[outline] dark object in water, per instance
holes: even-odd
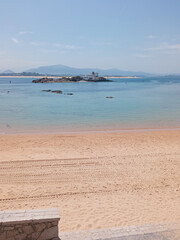
[[[75,95],[72,93],[68,93],[65,95]]]
[[[51,92],[51,90],[41,90],[44,92]]]
[[[60,90],[54,90],[50,92],[60,94],[64,93]]]
[[[107,96],[106,98],[107,98],[111,99],[115,97],[111,96]]]
[[[64,93],[60,90],[53,90],[47,89],[49,90],[41,90],[44,92],[50,92],[60,94]]]

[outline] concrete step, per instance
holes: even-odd
[[[106,229],[102,229],[86,231],[73,232],[69,233],[60,233],[60,239],[63,240],[180,240],[180,224],[176,223],[168,223],[164,224],[160,224],[136,226],[132,226],[116,228]]]

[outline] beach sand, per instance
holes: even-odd
[[[164,131],[153,131],[118,133],[96,133],[60,134],[4,135],[0,135],[0,210],[13,209],[28,209],[58,207],[61,217],[59,227],[61,231],[70,231],[138,225],[167,222],[180,222],[180,130],[172,131]]]

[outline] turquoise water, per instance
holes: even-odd
[[[176,77],[155,77],[151,78],[129,79],[113,79],[115,82],[93,83],[67,83],[35,84],[31,83],[34,78],[0,78],[0,133],[40,132],[92,131],[151,128],[175,128],[180,127],[180,78]],[[54,90],[61,90],[65,93],[73,93],[72,96],[61,94],[56,94],[40,91],[49,89]],[[112,99],[105,98],[108,96],[113,96]]]

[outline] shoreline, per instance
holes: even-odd
[[[79,130],[65,131],[67,130],[59,131],[55,130],[51,131],[48,132],[43,130],[41,131],[31,131],[25,132],[27,131],[17,132],[0,132],[0,136],[23,135],[65,135],[72,134],[76,135],[83,134],[92,134],[97,133],[101,134],[108,133],[106,134],[117,133],[130,133],[147,132],[166,131],[179,131],[180,129],[180,127],[168,127],[164,128],[136,128],[118,129],[112,129],[94,130],[87,130],[89,129],[83,130]]]
[[[64,134],[8,135],[0,135],[0,183],[0,210],[31,209],[51,207],[57,207],[61,216],[59,227],[60,232],[107,228],[167,222],[180,222],[179,188],[180,182],[179,176],[180,162],[179,163],[180,151],[179,147],[180,139],[180,130],[171,131],[167,130],[150,131],[111,133],[94,133]]]

